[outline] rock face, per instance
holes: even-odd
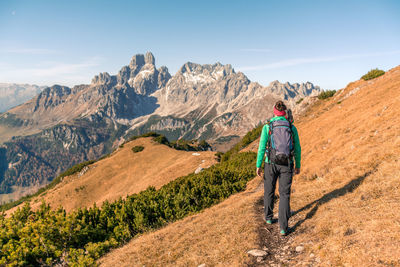
[[[54,176],[77,162],[93,159],[111,151],[123,138],[150,131],[156,131],[166,135],[171,141],[179,138],[190,139],[203,139],[212,144],[223,143],[243,135],[256,125],[263,122],[271,116],[273,103],[279,99],[285,99],[288,104],[294,106],[295,100],[320,92],[319,88],[310,83],[300,84],[280,83],[276,80],[266,87],[250,81],[242,72],[235,72],[231,65],[224,65],[220,63],[202,65],[190,62],[185,63],[173,77],[165,67],[156,68],[155,59],[152,53],[134,55],[128,66],[123,66],[115,76],[105,72],[95,75],[90,85],[78,85],[71,88],[64,86],[56,85],[46,88],[31,100],[0,115],[0,133],[12,133],[15,137],[11,139],[4,135],[1,140],[6,141],[0,153],[0,193],[9,192],[14,185],[25,186],[51,181]]]

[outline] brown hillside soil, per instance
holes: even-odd
[[[316,102],[295,124],[299,131],[303,153],[301,174],[294,177],[291,201],[293,215],[289,223],[292,230],[288,237],[278,237],[278,224],[267,226],[262,222],[262,180],[257,178],[250,182],[246,191],[232,196],[223,202],[200,213],[134,239],[125,246],[110,253],[99,261],[104,266],[193,266],[204,263],[208,266],[243,266],[247,265],[274,266],[400,266],[400,162],[400,66],[378,78],[368,81],[356,81],[337,93],[333,98]],[[247,251],[254,248],[265,249],[270,253],[257,262],[255,258],[248,256]],[[258,149],[258,140],[249,147],[254,151]],[[299,245],[304,249],[300,253],[295,250]]]
[[[141,138],[125,144],[123,148],[120,148],[109,157],[92,164],[86,172],[65,177],[63,181],[54,188],[31,200],[32,207],[38,207],[43,199],[54,208],[61,206],[68,211],[81,207],[91,207],[95,202],[98,207],[106,200],[113,201],[130,194],[137,193],[146,189],[147,187],[152,186],[159,188],[163,185],[179,177],[192,173],[200,166],[207,168],[215,163],[214,152],[196,152],[197,155],[193,155],[194,152],[178,151],[167,146],[156,143],[149,138]],[[131,148],[135,146],[143,146],[144,150],[140,152],[134,153]],[[7,212],[12,212],[15,208]]]

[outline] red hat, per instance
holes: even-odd
[[[274,106],[273,113],[277,116],[286,116],[286,111],[285,110],[281,111],[277,110]]]

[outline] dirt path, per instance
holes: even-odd
[[[296,247],[292,242],[295,236],[298,232],[294,231],[293,228],[297,222],[301,221],[301,217],[299,213],[292,212],[293,214],[289,221],[289,232],[287,236],[281,236],[279,232],[280,232],[279,224],[277,219],[278,215],[278,211],[279,197],[277,197],[275,203],[273,225],[267,225],[263,219],[264,210],[263,197],[260,197],[254,204],[254,211],[260,215],[255,218],[258,226],[258,242],[259,248],[267,252],[266,257],[251,257],[248,263],[245,264],[248,266],[295,266],[299,265],[304,266],[317,266],[318,262],[311,258],[309,262],[304,262],[297,258],[298,255],[304,251],[296,252]],[[263,191],[263,183],[260,183],[258,187],[253,192]],[[302,247],[300,243],[299,247]]]

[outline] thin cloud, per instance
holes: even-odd
[[[240,49],[240,51],[247,52],[269,52],[273,51],[271,49],[263,48],[243,48],[245,49]]]
[[[2,50],[6,53],[23,54],[31,54],[35,55],[42,54],[54,54],[58,52],[55,50],[48,49],[32,48],[14,48],[12,49],[8,49]]]
[[[253,66],[246,66],[238,68],[241,71],[252,71],[281,68],[293,66],[306,64],[313,63],[318,63],[329,62],[340,61],[349,59],[362,58],[370,57],[385,56],[391,55],[400,54],[400,50],[394,50],[396,51],[380,52],[376,53],[360,54],[347,55],[335,56],[326,57],[304,58],[296,58],[284,60],[266,64]]]
[[[62,75],[79,73],[79,72],[88,68],[94,67],[99,65],[97,60],[95,60],[91,59],[91,60],[80,63],[75,63],[77,64],[71,63],[57,63],[52,66],[45,67],[41,68],[31,68],[18,70],[23,72],[28,73],[33,76],[51,76]]]
[[[43,84],[62,83],[72,85],[89,81],[90,78],[83,74],[89,75],[93,72],[94,68],[100,65],[102,58],[98,57],[94,57],[87,60],[77,63],[52,62],[42,63],[40,67],[34,68],[25,68],[21,69],[0,64],[0,81],[26,82],[29,83],[45,83]]]

